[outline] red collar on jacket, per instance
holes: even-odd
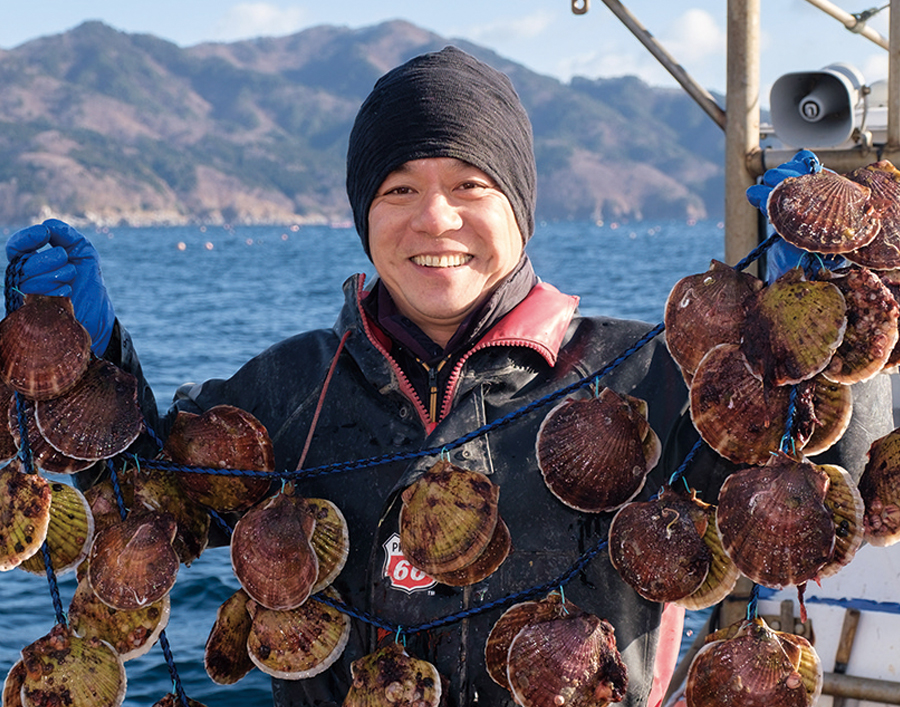
[[[539,352],[551,366],[555,365],[563,339],[579,302],[579,297],[565,294],[549,283],[539,282],[528,294],[525,299],[491,328],[471,350],[493,345],[526,346]],[[367,324],[366,330],[386,351],[390,351],[392,346],[391,339],[378,327],[373,325],[360,305],[359,310]],[[357,286],[358,303],[368,294],[364,289],[364,275],[359,276]]]

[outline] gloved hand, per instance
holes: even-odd
[[[18,289],[23,293],[70,297],[77,318],[90,334],[92,341],[91,349],[99,357],[105,352],[111,338],[115,315],[102,278],[98,253],[89,241],[75,229],[60,220],[50,219],[39,225],[30,226],[14,233],[7,241],[6,250],[8,261],[23,255]],[[51,245],[48,249],[40,250],[44,245]]]
[[[815,154],[808,150],[799,150],[791,160],[766,171],[761,184],[757,184],[748,188],[746,193],[749,202],[767,217],[767,201],[772,189],[780,183],[785,178],[817,173],[821,171],[822,166]]]

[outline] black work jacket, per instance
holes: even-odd
[[[540,423],[554,405],[545,405],[460,446],[450,445],[458,438],[605,368],[643,336],[651,327],[639,322],[577,316],[574,299],[541,284],[464,356],[448,385],[447,403],[436,425],[425,419],[424,408],[390,355],[390,340],[374,328],[361,309],[362,276],[355,276],[344,283],[345,305],[334,328],[303,333],[276,344],[247,363],[229,380],[214,380],[179,391],[174,408],[198,412],[219,404],[231,404],[252,413],[267,427],[275,448],[277,470],[294,470],[309,432],[324,380],[344,334],[348,335],[327,390],[304,464],[304,470],[339,462],[443,448],[454,464],[488,474],[500,487],[499,510],[511,533],[513,550],[495,574],[468,588],[438,585],[419,591],[393,587],[390,571],[392,542],[398,530],[399,493],[440,458],[440,453],[343,472],[312,476],[297,483],[298,494],[332,500],[342,509],[350,529],[350,556],[334,586],[345,602],[392,625],[408,628],[437,620],[438,627],[408,635],[407,652],[432,662],[447,680],[445,705],[514,705],[509,693],[492,682],[484,667],[484,643],[493,624],[519,593],[555,580],[606,536],[611,514],[583,514],[564,505],[547,490],[536,463],[535,440]],[[566,600],[613,623],[618,647],[629,672],[625,707],[645,706],[651,685],[661,606],[641,598],[619,578],[603,551],[564,587]],[[650,425],[664,441],[686,406],[685,384],[659,336],[601,378],[601,384],[648,401]],[[301,681],[273,680],[274,705],[340,705],[350,686],[350,663],[374,649],[378,640],[394,640],[367,621],[353,618],[349,645],[335,665],[320,675]],[[673,469],[658,466],[643,493],[654,493]],[[472,610],[471,614],[444,624],[440,619]]]

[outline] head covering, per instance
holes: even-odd
[[[392,70],[380,78],[358,112],[349,140],[346,184],[357,230],[368,255],[368,211],[379,187],[389,173],[410,160],[434,157],[453,157],[474,165],[493,179],[509,201],[525,242],[533,235],[536,191],[536,172],[530,121],[508,77],[456,47],[449,46],[438,52],[421,55]]]

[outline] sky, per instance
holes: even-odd
[[[269,2],[239,2],[219,0],[33,0],[26,3],[0,0],[0,49],[11,49],[37,37],[62,33],[87,20],[100,20],[120,31],[152,34],[185,47],[205,42],[227,42],[263,36],[283,36],[322,24],[361,28],[400,18],[449,38],[463,38],[482,45],[537,72],[568,81],[575,75],[590,78],[636,75],[653,86],[678,86],[674,80],[600,0],[588,1],[588,13],[573,15],[570,0],[367,0],[276,0]],[[867,83],[887,78],[887,50],[853,32],[806,0],[761,0],[761,104],[767,107],[770,85],[785,72],[817,70],[836,62],[850,63],[861,71]],[[622,0],[624,4],[704,88],[724,94],[726,79],[726,0]],[[835,0],[835,4],[852,14],[886,6],[890,0]],[[889,17],[886,8],[869,19],[867,24],[887,38]]]

